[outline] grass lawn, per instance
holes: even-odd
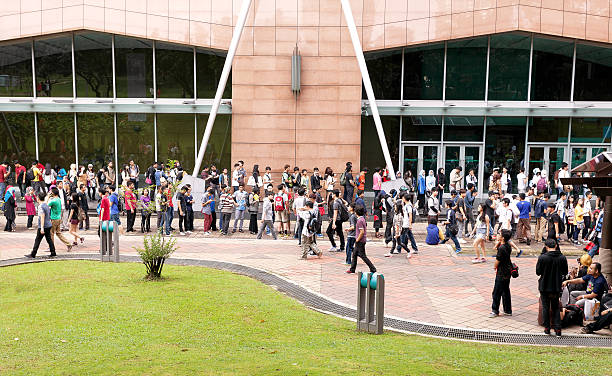
[[[144,266],[140,264],[115,264],[84,261],[57,261],[0,268],[0,374],[82,375],[86,374],[171,375],[204,374],[292,375],[347,374],[373,375],[470,374],[485,375],[612,374],[612,352],[608,349],[586,349],[489,345],[389,333],[377,336],[356,332],[354,323],[307,309],[297,302],[254,280],[230,273],[196,267],[165,266],[165,281],[143,282]]]

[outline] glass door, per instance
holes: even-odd
[[[421,155],[419,159],[422,164],[420,170],[425,170],[426,175],[430,174],[429,173],[429,169],[433,171],[435,176],[437,174],[439,154],[439,146],[434,146],[422,145],[419,146]]]
[[[445,173],[447,177],[447,181],[450,183],[450,172],[458,166],[462,168],[462,174],[464,177],[460,185],[465,188],[467,186],[465,177],[469,175],[470,171],[474,170],[474,177],[478,180],[480,171],[481,146],[450,145],[445,145],[445,154],[444,158],[445,162]],[[446,192],[450,192],[450,184],[447,185]]]
[[[404,146],[403,155],[403,173],[408,172],[406,171],[411,171],[416,180],[416,178],[421,170],[418,170],[419,166],[419,146]]]
[[[462,148],[459,146],[445,146],[445,155],[444,162],[445,160],[444,166],[446,178],[447,183],[445,187],[445,192],[450,192],[450,174],[452,170],[458,166],[461,166],[462,162],[461,154]]]
[[[562,163],[565,161],[565,154],[566,148],[562,146],[529,146],[528,153],[529,156],[527,166],[527,172],[530,180],[533,176],[533,170],[536,168],[547,171],[549,177],[553,176],[555,171],[561,168]]]
[[[588,148],[586,147],[572,147],[571,152],[571,164],[570,169],[572,169],[577,166],[585,162],[586,162],[587,158]]]

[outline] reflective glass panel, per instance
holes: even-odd
[[[440,141],[441,138],[442,118],[438,116],[404,116],[402,122],[402,141]]]
[[[368,53],[365,54],[366,63],[372,84],[375,97],[378,100],[397,100],[401,99],[401,81],[402,53],[401,49],[389,51]],[[362,90],[362,98],[367,99],[364,87]]]
[[[34,113],[22,113],[0,112],[0,161],[7,161],[12,165],[14,160],[18,161],[28,169],[36,156],[36,147],[34,123]]]
[[[158,153],[158,160],[165,162],[168,160],[178,160],[186,171],[192,171],[195,159],[195,119],[193,114],[157,114],[157,131]]]
[[[519,172],[520,167],[524,165],[526,118],[522,117],[487,117],[487,125],[485,147],[484,179],[483,184],[484,191],[487,192],[490,184],[490,178],[494,168],[498,168],[501,174],[503,167],[507,168],[512,180],[512,187],[511,192],[516,192],[516,176]]]
[[[0,45],[0,96],[32,96],[32,69],[31,42]]]
[[[591,45],[578,43],[576,47],[576,62],[575,73],[574,100],[579,101],[612,101],[612,92],[609,87],[609,84],[612,80],[612,49]]]
[[[157,42],[155,46],[156,62],[156,74],[158,97],[163,98],[194,98],[193,80],[194,70],[194,57],[193,48],[179,45]]]
[[[58,97],[73,97],[72,76],[72,40],[71,36],[62,36],[53,38],[36,40],[34,42],[35,62],[36,86],[37,96]]]
[[[511,100],[522,101],[527,100],[531,38],[529,35],[510,34],[491,35],[490,48],[490,52],[488,96],[488,100]]]
[[[609,118],[572,118],[571,137],[571,142],[576,143],[610,143],[611,137],[611,127]]]
[[[418,169],[418,161],[419,163],[418,154],[418,146],[404,146],[403,163],[403,172],[411,171],[412,175],[417,178],[419,172]]]
[[[485,94],[487,51],[488,42],[487,37],[482,37],[451,42],[448,42],[447,47],[446,100],[484,100]]]
[[[444,141],[471,141],[482,142],[484,133],[484,117],[445,117],[444,134]]]
[[[574,43],[552,39],[547,39],[534,37],[533,48],[532,84],[531,91],[531,100],[540,101],[552,100],[553,101],[566,101],[570,100]]]
[[[151,165],[155,158],[155,143],[154,114],[117,114],[117,140],[118,166],[117,170],[120,171],[122,166],[128,164],[131,159],[140,166],[141,172],[150,165]]]
[[[231,142],[232,138],[231,115],[225,115],[217,114],[203,160],[202,165],[209,165],[214,164],[220,168],[231,166]],[[197,114],[197,129],[196,150],[200,150],[199,149],[206,126],[209,114]]]
[[[569,118],[529,118],[529,125],[528,140],[531,142],[567,142],[569,129]]]
[[[196,48],[196,56],[197,72],[196,76],[197,92],[197,98],[214,98],[221,75],[226,55],[225,53],[211,50],[207,50]],[[224,91],[223,98],[231,98],[232,80],[231,72],[230,74]]]
[[[77,97],[113,97],[112,60],[112,36],[108,34],[88,32],[86,33],[76,33],[74,37],[75,53],[75,68]]]
[[[444,43],[415,48],[407,48],[404,52],[404,86],[403,99],[412,100],[442,100],[444,68]]]
[[[379,142],[361,142],[360,162],[360,166],[368,167],[372,173],[366,174],[366,186],[371,186],[372,180],[373,169],[377,167],[385,168],[386,164]],[[400,116],[382,116],[381,120],[392,162],[396,169],[399,163],[399,146],[398,137],[400,130]],[[375,124],[372,116],[361,116],[361,140],[378,140]],[[320,170],[323,171],[325,167],[319,166]]]
[[[148,40],[119,36],[115,36],[115,60],[116,82],[116,89],[117,97],[124,98],[136,98],[153,97],[153,74],[152,41]]]
[[[79,164],[85,166],[92,163],[96,172],[102,167],[107,165],[109,161],[115,162],[114,157],[114,131],[113,123],[114,121],[112,113],[77,113],[77,137],[79,160]]]
[[[71,164],[77,163],[74,148],[75,144],[74,139],[74,113],[38,113],[38,123],[37,121],[38,131],[39,161],[44,165],[49,162],[52,167],[58,166],[68,171]]]

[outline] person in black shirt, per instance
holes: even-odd
[[[544,333],[550,335],[551,326],[550,319],[552,315],[554,329],[557,336],[561,337],[561,327],[559,305],[559,294],[561,290],[563,277],[568,273],[568,266],[566,257],[560,252],[558,244],[553,238],[548,238],[545,243],[545,251],[539,257],[536,266],[536,273],[539,277],[539,289],[542,308],[543,325],[545,329]]]
[[[496,274],[495,283],[492,295],[492,311],[489,315],[491,318],[499,316],[499,312],[500,300],[502,300],[504,309],[504,315],[511,316],[512,312],[510,288],[510,284],[512,264],[510,257],[511,253],[511,247],[509,243],[511,236],[511,231],[507,230],[502,230],[497,248],[496,260],[494,266],[496,270]]]
[[[489,239],[491,242],[496,222],[495,216],[495,212],[497,203],[497,198],[498,192],[494,191],[489,192],[489,198],[485,202],[485,213],[489,218],[490,222],[489,231]]]
[[[313,169],[313,174],[311,175],[310,180],[311,193],[313,192],[317,192],[321,187],[321,180],[322,178],[319,172],[318,166]]]
[[[555,241],[557,249],[559,249],[559,243],[561,231],[560,230],[560,226],[561,220],[559,214],[555,210],[555,203],[549,203],[547,207],[546,213],[548,218],[548,230],[547,239],[551,239]]]
[[[79,230],[83,230],[83,223],[85,223],[85,230],[89,230],[90,224],[88,213],[89,208],[88,205],[87,187],[82,183],[79,188],[80,188],[78,194],[77,193],[79,204],[79,211],[78,215],[79,223]]]

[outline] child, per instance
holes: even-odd
[[[248,210],[250,215],[249,230],[250,234],[256,235],[258,230],[257,227],[257,218],[259,206],[259,193],[260,191],[258,187],[253,187],[252,191],[249,196],[249,206]]]
[[[28,187],[27,192],[25,196],[26,206],[26,212],[28,217],[27,224],[27,229],[32,229],[33,218],[36,214],[36,210],[35,205],[36,198],[34,194],[34,191],[32,187]]]
[[[355,204],[351,203],[348,208],[349,214],[349,227],[345,231],[347,232],[346,253],[346,257],[345,264],[350,266],[352,259],[352,251],[353,253],[356,237],[356,229],[357,217],[355,214]]]
[[[452,240],[455,246],[455,253],[458,254],[462,251],[459,243],[456,237],[457,229],[457,223],[455,210],[453,208],[453,202],[450,200],[446,201],[447,213],[447,218],[444,224],[446,225],[445,234],[445,239],[441,241],[441,244],[444,244],[448,239]]]
[[[431,245],[435,245],[439,244],[440,240],[444,238],[443,235],[441,238],[441,232],[437,225],[437,218],[433,217],[429,219],[429,224],[427,228],[426,243],[426,244]]]

